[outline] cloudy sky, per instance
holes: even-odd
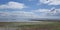
[[[26,21],[30,19],[60,19],[60,0],[0,0],[0,22],[4,22],[5,21],[9,22],[12,21],[10,22],[15,21]]]

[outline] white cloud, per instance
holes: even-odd
[[[51,10],[45,9],[39,9],[34,12],[49,12]]]
[[[16,2],[9,1],[11,2],[9,2],[6,4],[0,5],[0,9],[22,9],[27,7],[22,3]]]
[[[60,0],[40,0],[40,3],[51,5],[60,5]]]
[[[59,19],[60,17],[60,9],[55,9],[55,11],[52,7],[52,9],[40,9],[34,10],[31,12],[37,13],[39,17],[37,18],[39,18],[42,19],[40,18],[45,19]]]
[[[33,11],[37,13],[38,13],[43,16],[52,16],[59,15],[60,13],[60,9],[55,9],[51,8],[53,9],[40,9]]]
[[[60,9],[57,9],[53,11],[48,9],[37,9],[39,10],[35,10],[30,12],[22,11],[18,11],[6,12],[0,11],[0,22],[1,20],[6,21],[4,20],[8,21],[25,21],[25,19],[37,19],[44,18],[53,19],[55,19],[53,18],[58,19],[60,16],[57,15],[60,15]],[[55,11],[56,11],[56,12],[55,13]],[[37,15],[37,13],[38,13],[38,14]],[[52,14],[53,14],[53,15],[52,16]],[[22,19],[23,20],[21,20],[21,19]]]
[[[21,16],[24,18],[34,18],[35,15],[37,15],[32,12],[28,12],[22,11],[16,11],[11,13],[14,15]]]
[[[0,20],[1,20],[5,21],[3,20],[11,21],[25,21],[25,19],[32,19],[39,18],[39,16],[32,12],[18,11],[8,12],[4,12],[0,11]]]

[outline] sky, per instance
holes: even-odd
[[[60,19],[60,0],[0,0],[0,22],[14,22],[18,21],[16,22],[23,21],[29,21],[31,19]]]

